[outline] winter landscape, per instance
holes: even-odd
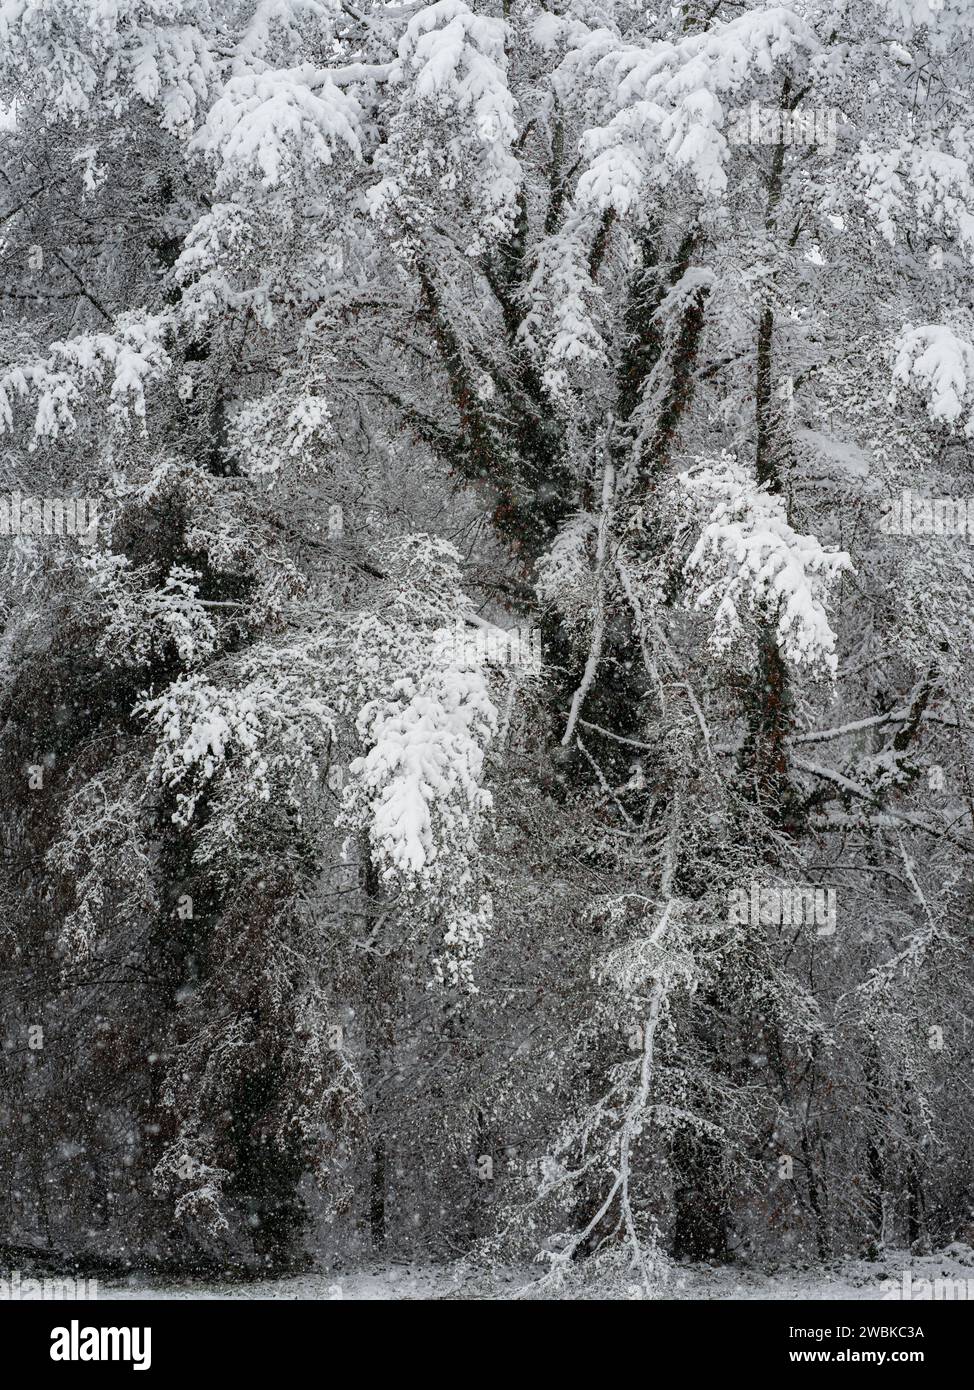
[[[286,1300],[966,1300],[974,1293],[974,6],[967,0],[0,0],[0,1298]]]

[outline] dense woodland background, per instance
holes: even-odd
[[[656,1281],[669,1260],[813,1258],[969,1239],[974,1204],[972,931],[974,574],[966,535],[894,534],[882,516],[897,497],[974,497],[974,11],[967,0],[684,0],[436,0],[1,0],[0,17],[0,492],[96,503],[92,536],[0,536],[0,1000],[0,1244],[92,1264],[198,1270],[290,1268],[324,1257],[541,1258],[541,1276]],[[730,910],[752,886],[834,891],[835,931]],[[513,660],[503,631],[537,632],[543,659]]]

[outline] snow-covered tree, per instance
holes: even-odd
[[[135,1261],[288,1264],[311,1248],[306,1219],[333,1223],[317,1242],[540,1251],[544,1286],[597,1274],[655,1288],[675,1258],[951,1239],[967,1216],[972,1138],[958,1079],[969,1061],[972,641],[966,500],[974,461],[974,137],[968,100],[974,16],[965,0],[833,0],[653,5],[621,0],[364,0],[1,0],[0,9],[0,426],[4,491],[0,758],[6,874],[0,964],[11,1009],[3,1106],[11,1230],[68,1250],[97,1247]],[[85,500],[83,534],[50,535],[44,501]]]

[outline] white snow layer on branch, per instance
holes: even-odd
[[[208,0],[59,0],[55,3],[39,3],[35,0],[4,0],[0,7],[0,70],[22,75],[45,92],[47,119],[76,118],[100,104],[115,117],[134,98],[158,109],[163,126],[184,135],[214,86],[218,66],[211,48],[212,17]]]
[[[357,730],[370,751],[350,764],[349,806],[367,801],[369,812],[369,835],[382,876],[412,889],[428,879],[430,888],[439,881],[444,850],[442,834],[461,849],[473,851],[477,819],[491,807],[491,794],[481,786],[485,748],[496,727],[497,716],[477,654],[457,641],[456,629],[444,629],[432,635],[427,670],[417,678],[405,677],[394,682],[386,698],[369,702],[358,715]]]
[[[509,88],[507,46],[512,34],[502,19],[473,12],[462,0],[439,0],[411,16],[399,44],[389,83],[401,90],[397,128],[383,159],[387,174],[369,196],[375,214],[399,200],[414,177],[435,174],[440,190],[460,189],[473,196],[497,231],[509,226],[521,181],[521,167],[511,151],[517,137],[516,102]],[[442,129],[431,130],[431,121],[444,122]]]
[[[267,800],[270,795],[266,764],[261,754],[261,711],[253,693],[219,689],[200,678],[194,676],[177,680],[164,695],[140,707],[157,727],[159,739],[154,760],[154,772],[163,786],[176,791],[176,806],[171,819],[177,824],[188,825],[205,787],[234,754],[240,758],[261,799]]]
[[[912,388],[925,395],[930,418],[952,425],[957,425],[965,411],[970,411],[963,429],[967,436],[974,436],[974,344],[958,335],[948,326],[936,324],[905,328],[895,343],[896,356],[893,368],[894,394],[897,386]]]
[[[781,61],[817,51],[820,43],[808,25],[788,7],[774,7],[747,13],[676,43],[658,43],[647,49],[622,46],[607,30],[598,30],[562,61],[555,82],[565,92],[593,83],[606,92],[607,123],[586,131],[581,144],[591,163],[579,180],[578,201],[625,215],[639,202],[647,179],[664,184],[673,171],[687,170],[705,194],[720,196],[728,186],[725,166],[729,147],[723,132],[725,113],[721,98],[734,96],[755,78],[770,76]]]
[[[741,611],[763,612],[776,623],[776,638],[783,655],[795,664],[822,665],[834,676],[837,669],[836,636],[828,621],[825,605],[838,574],[852,567],[848,554],[823,547],[815,536],[797,533],[788,522],[783,501],[758,484],[744,467],[726,453],[721,459],[680,476],[679,482],[710,514],[684,568],[691,582],[694,607],[714,610],[713,646],[720,652],[731,647],[742,632]]]
[[[539,561],[536,589],[540,602],[562,614],[570,628],[576,628],[590,621],[597,597],[598,580],[593,571],[593,558],[598,527],[597,519],[592,513],[582,512],[570,517],[558,532],[549,550]]]
[[[932,51],[940,52],[961,40],[964,35],[974,33],[974,12],[968,0],[872,0],[873,6],[881,10],[888,19],[891,26],[908,32],[922,28],[926,30],[926,41]]]
[[[931,145],[903,141],[888,149],[876,150],[863,143],[854,161],[854,176],[860,185],[865,206],[884,238],[892,245],[897,241],[897,224],[906,220],[906,229],[929,237],[935,234],[956,239],[969,257],[974,257],[974,180],[971,175],[971,157],[965,133],[954,129],[949,137],[955,147],[953,152]]]
[[[437,979],[473,989],[472,963],[491,920],[490,899],[477,888],[478,843],[482,824],[492,805],[491,793],[483,786],[485,752],[497,728],[497,711],[490,698],[481,655],[454,625],[405,633],[401,625],[378,621],[361,625],[352,662],[371,678],[377,667],[386,672],[381,695],[366,702],[357,716],[357,733],[366,752],[351,761],[339,824],[367,833],[372,859],[386,885],[412,895],[419,914],[443,923],[444,954],[433,962]]]
[[[574,215],[564,229],[541,246],[529,286],[530,306],[518,334],[528,348],[544,356],[543,381],[548,390],[555,398],[567,392],[571,372],[605,365],[607,361],[605,341],[596,321],[596,312],[602,292],[592,279],[587,265],[594,231],[590,216]]]
[[[264,63],[271,64],[272,56],[297,53],[303,47],[322,42],[333,33],[335,21],[343,16],[340,0],[259,0],[252,6],[233,49],[233,76],[256,70]]]
[[[505,46],[510,33],[507,25],[499,19],[473,13],[462,0],[439,0],[411,17],[398,49],[400,77],[410,74],[415,95],[429,100],[443,110],[457,110],[472,115],[474,126],[488,145],[503,137],[509,145],[516,137],[515,104],[506,79],[507,60]]]
[[[141,702],[134,712],[147,716],[156,728],[157,740],[151,776],[175,795],[174,824],[188,826],[200,799],[217,778],[232,782],[234,791],[253,803],[269,801],[274,794],[290,795],[295,785],[303,785],[316,776],[319,757],[335,736],[336,713],[320,691],[320,666],[299,643],[294,649],[268,650],[254,655],[242,671],[242,683],[236,688],[219,688],[200,675],[183,676],[174,681],[161,696]]]
[[[360,159],[362,111],[356,98],[335,85],[327,71],[310,66],[231,78],[192,143],[195,149],[217,155],[221,161],[216,187],[221,191],[241,178],[257,175],[263,188],[272,188],[292,177],[299,168],[307,173],[332,163],[340,149]]]
[[[170,321],[167,314],[126,316],[118,320],[114,332],[92,332],[51,344],[46,357],[7,368],[0,376],[0,434],[13,429],[15,401],[33,398],[36,402],[34,439],[55,438],[63,432],[70,433],[76,428],[75,410],[83,401],[83,393],[110,378],[109,413],[120,422],[131,415],[144,422],[146,410],[145,386],[162,376],[171,364],[162,343]]]

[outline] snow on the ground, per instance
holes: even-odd
[[[974,1300],[974,1249],[959,1242],[936,1254],[916,1257],[904,1251],[889,1251],[875,1261],[847,1259],[823,1269],[797,1266],[761,1270],[744,1266],[677,1266],[660,1293],[661,1298],[695,1301],[768,1300]],[[385,1264],[353,1271],[307,1274],[253,1282],[159,1281],[135,1274],[126,1282],[106,1281],[98,1288],[101,1299],[304,1300],[341,1301],[505,1300],[524,1296],[530,1283],[538,1278],[539,1271],[527,1270],[488,1273],[468,1265]],[[571,1299],[634,1298],[642,1296],[636,1285],[574,1289],[561,1295]]]

